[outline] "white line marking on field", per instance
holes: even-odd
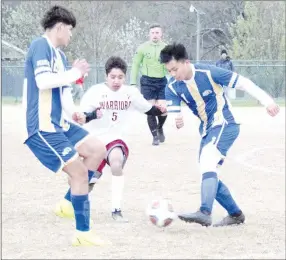
[[[277,170],[267,168],[263,166],[254,165],[249,162],[251,161],[250,159],[246,160],[248,156],[249,157],[253,157],[253,153],[257,152],[258,151],[270,149],[285,149],[285,147],[269,146],[264,146],[266,147],[262,147],[254,148],[240,155],[231,157],[229,159],[234,161],[238,163],[251,169],[268,173],[277,173]],[[276,158],[279,157],[285,162],[285,153],[284,156],[280,154],[276,154],[274,155]]]

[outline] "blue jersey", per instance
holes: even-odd
[[[23,94],[23,103],[26,107],[26,129],[28,137],[32,136],[39,131],[50,132],[59,132],[68,129],[69,125],[64,119],[63,115],[61,99],[63,88],[67,86],[59,86],[55,88],[47,89],[38,89],[36,81],[37,77],[43,73],[58,73],[66,70],[67,62],[65,55],[59,50],[54,48],[46,37],[44,36],[36,39],[32,42],[28,51],[25,64],[25,74]]]
[[[200,64],[191,65],[193,73],[193,78],[186,81],[177,81],[173,78],[170,79],[165,91],[165,96],[167,103],[168,112],[181,112],[181,102],[183,101],[201,121],[200,128],[200,132],[201,136],[205,136],[211,128],[216,125],[221,125],[225,123],[236,123],[229,103],[224,92],[223,87],[227,87],[234,88],[239,76],[237,73],[208,65]]]

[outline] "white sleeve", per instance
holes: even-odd
[[[250,80],[240,75],[239,76],[239,77],[236,84],[236,89],[242,90],[248,93],[259,101],[262,105],[266,107],[267,106],[274,102],[274,100],[263,90],[256,85]]]
[[[71,87],[65,87],[63,90],[62,99],[62,103],[63,109],[66,114],[68,118],[68,119],[72,120],[72,116],[77,110],[75,105],[73,99],[71,91]]]
[[[80,71],[75,68],[70,69],[70,70],[58,73],[52,73],[52,71],[47,71],[43,73],[41,73],[35,77],[36,82],[39,89],[45,89],[56,88],[56,87],[68,85],[74,82],[82,76]]]
[[[99,87],[95,85],[95,86],[90,87],[84,94],[81,99],[80,104],[80,110],[83,112],[92,112],[96,109],[100,107],[100,105],[98,101],[98,97],[99,93],[97,89],[95,89]]]
[[[147,112],[152,108],[152,104],[147,101],[139,91],[136,87],[131,86],[129,87],[133,88],[131,94],[131,103],[134,108],[138,111],[142,113],[146,113]]]

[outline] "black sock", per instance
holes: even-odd
[[[150,115],[147,116],[147,120],[149,127],[149,128],[153,136],[157,136],[157,121],[156,116]]]
[[[167,115],[163,115],[165,116],[158,116],[158,129],[162,129],[163,126],[167,118]]]

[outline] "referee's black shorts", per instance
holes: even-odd
[[[165,100],[165,88],[167,84],[167,80],[166,77],[160,78],[156,78],[145,76],[143,75],[140,80],[141,92],[142,94],[146,100]]]

